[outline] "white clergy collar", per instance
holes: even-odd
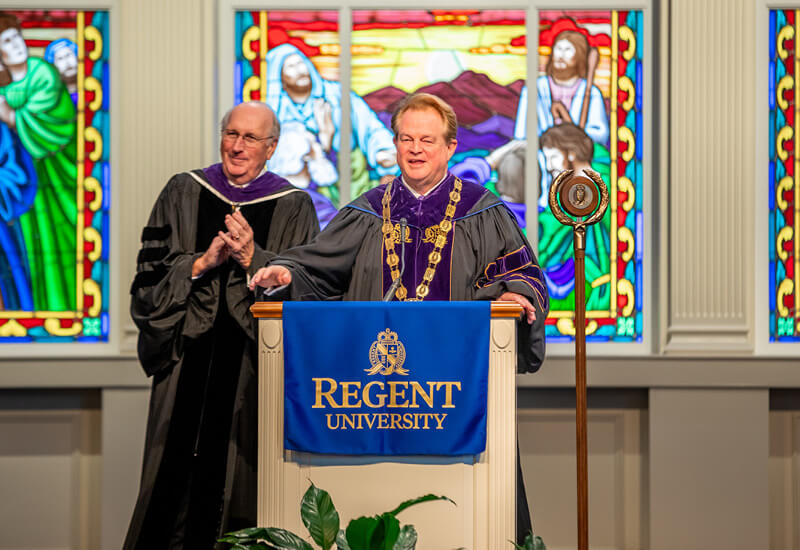
[[[226,178],[228,184],[233,187],[236,188],[244,188],[248,187],[251,183],[260,177],[267,171],[265,166],[257,176],[248,182],[243,184],[236,184],[229,179]]]
[[[401,181],[405,187],[409,190],[416,199],[422,198],[428,195],[434,191],[448,176],[448,172],[446,170],[444,177],[435,185],[424,194],[417,193],[413,188],[411,188],[405,180],[401,174]]]

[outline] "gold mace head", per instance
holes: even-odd
[[[598,173],[592,170],[584,169],[581,174],[575,174],[573,170],[567,170],[560,173],[552,183],[549,192],[549,205],[554,215],[562,224],[572,226],[573,228],[591,225],[599,221],[606,211],[609,201],[609,195],[607,187]],[[585,220],[580,219],[588,214],[589,218]],[[580,220],[571,219],[570,215],[575,217]]]

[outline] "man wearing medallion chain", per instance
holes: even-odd
[[[275,150],[280,128],[273,111],[263,103],[253,102],[236,106],[223,117],[220,149],[222,163],[174,176],[162,191],[143,231],[136,276],[132,285],[131,314],[140,331],[138,351],[143,368],[153,381],[140,490],[124,549],[211,548],[222,533],[256,524],[257,351],[255,322],[248,311],[254,300],[246,279],[278,253],[311,240],[319,228],[311,197],[275,174],[265,171],[265,164]]]
[[[439,98],[428,94],[413,94],[400,103],[391,119],[401,176],[365,193],[343,208],[320,235],[310,244],[292,249],[272,260],[268,267],[260,269],[251,280],[250,286],[275,287],[289,285],[283,293],[275,296],[286,299],[379,300],[399,277],[401,281],[394,296],[398,300],[511,300],[523,306],[526,319],[518,325],[518,370],[525,372],[537,371],[544,357],[544,322],[548,309],[548,296],[543,277],[532,249],[516,223],[513,215],[497,197],[479,185],[459,179],[448,171],[448,162],[456,150],[456,116],[451,107]],[[523,535],[531,527],[523,490],[519,490],[518,533]],[[400,242],[400,221],[407,225],[405,247]]]

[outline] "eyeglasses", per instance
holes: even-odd
[[[248,133],[243,135],[235,130],[226,130],[222,132],[223,140],[232,143],[234,143],[241,137],[247,147],[253,147],[260,142],[278,138],[276,136],[269,136],[261,138]]]

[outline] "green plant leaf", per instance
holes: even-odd
[[[351,550],[346,538],[345,531],[342,529],[340,529],[337,535],[336,540],[337,550]]]
[[[385,513],[380,516],[381,522],[383,525],[383,532],[382,539],[380,540],[375,539],[371,541],[371,547],[377,550],[393,550],[394,545],[398,538],[400,533],[400,528],[399,521],[392,513]]]
[[[384,550],[385,532],[386,526],[380,517],[377,517],[378,522],[371,536],[367,546],[368,550]]]
[[[304,540],[295,534],[285,529],[271,527],[265,529],[265,535],[263,538],[270,544],[281,550],[313,550],[312,546]]]
[[[543,540],[540,536],[534,536],[530,531],[526,536],[524,540],[522,545],[517,544],[512,541],[508,541],[518,550],[547,550]]]
[[[399,536],[394,545],[393,550],[413,550],[417,544],[418,535],[413,525],[405,525],[400,530]]]
[[[334,543],[340,527],[340,519],[330,496],[328,492],[318,488],[312,483],[304,495],[301,504],[301,518],[313,539],[323,550],[329,550]]]
[[[251,527],[236,531],[227,533],[223,536],[228,537],[234,537],[238,539],[249,538],[265,538],[266,528],[260,527]]]
[[[350,521],[346,529],[346,539],[351,550],[371,550],[370,542],[378,529],[382,538],[383,527],[382,523],[377,516],[371,517],[363,516]]]
[[[530,549],[530,545],[532,544],[532,534],[533,533],[529,532],[524,539],[522,545],[518,544],[512,540],[507,541],[512,544],[516,550],[523,550]]]
[[[532,545],[531,549],[534,550],[546,550],[546,548],[545,544],[540,536],[534,536]]]
[[[449,498],[445,496],[439,496],[431,494],[428,494],[423,496],[403,502],[399,506],[389,513],[396,516],[397,515],[404,510],[414,505],[425,502],[439,500],[445,500],[450,502],[456,505],[454,501]]]
[[[237,544],[243,541],[251,542],[256,539],[243,539],[232,536],[223,536],[223,537],[216,540],[220,542],[232,544]]]

